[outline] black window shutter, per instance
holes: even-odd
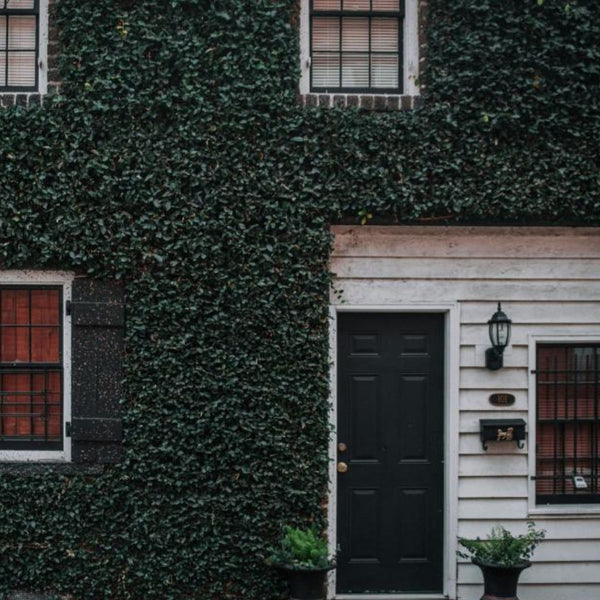
[[[124,309],[122,284],[112,281],[103,281],[77,277],[73,283],[70,311],[72,324],[72,415],[71,419],[72,461],[78,463],[114,463],[119,461],[121,456],[122,426],[120,415],[120,400],[122,396],[122,361],[124,346]]]

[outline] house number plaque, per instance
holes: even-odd
[[[490,395],[489,400],[492,405],[502,407],[508,406],[512,406],[515,402],[515,396],[511,394],[503,393],[497,393]]]

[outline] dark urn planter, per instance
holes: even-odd
[[[325,600],[326,596],[326,585],[327,573],[336,567],[332,566],[319,569],[295,569],[287,567],[283,565],[278,565],[277,568],[284,572],[287,576],[289,588],[289,596],[290,600]]]
[[[525,561],[513,567],[502,567],[485,564],[475,559],[471,559],[473,563],[480,567],[482,571],[484,579],[484,594],[480,600],[518,600],[517,593],[518,580],[520,575],[523,570],[531,566],[531,561]]]

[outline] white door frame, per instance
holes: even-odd
[[[456,598],[456,571],[458,483],[458,438],[459,406],[460,308],[458,302],[438,304],[359,305],[330,305],[330,423],[332,432],[329,447],[328,537],[330,553],[334,555],[336,551],[337,535],[337,475],[336,468],[337,446],[337,331],[338,313],[345,312],[409,313],[440,313],[445,315],[444,368],[444,447],[444,523],[443,594],[438,596],[413,594],[399,595],[382,594],[376,596],[380,600],[399,600],[418,597],[422,600],[438,598]],[[336,595],[336,577],[334,569],[328,577],[328,598],[337,600],[371,598],[375,595]]]

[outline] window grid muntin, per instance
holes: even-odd
[[[536,354],[536,504],[581,504],[600,503],[600,344],[538,344]],[[568,351],[579,349],[592,351],[593,361],[585,368],[586,364],[577,365],[577,355],[573,352],[572,368],[558,369],[558,357],[554,355],[553,368],[543,369],[541,364],[540,349],[556,349],[564,351],[565,367],[568,363]],[[590,386],[593,390],[591,401],[593,405],[593,416],[582,418],[578,416],[579,403],[587,399],[578,397],[580,385]],[[553,425],[553,457],[540,457],[541,425]],[[543,386],[552,386],[553,417],[540,418],[540,399]],[[571,484],[573,490],[567,490],[567,484],[578,467],[578,461],[580,469],[587,468],[583,465],[589,461],[589,473],[577,472],[583,476],[588,484],[588,489],[578,490]],[[578,455],[579,443],[579,427],[589,425],[589,456]],[[542,480],[552,480],[552,494],[538,493],[538,481]],[[549,463],[551,460],[553,476],[539,474],[542,462]],[[568,456],[568,442],[573,450],[573,456]],[[569,424],[573,430],[569,440]],[[553,378],[544,381],[544,374]],[[573,412],[573,418],[569,418],[569,412]],[[569,405],[570,400],[573,404],[572,409]],[[592,379],[582,379],[587,376]]]
[[[4,53],[4,81],[0,80],[0,92],[28,92],[37,91],[39,87],[39,69],[40,47],[40,17],[39,10],[40,0],[33,0],[33,7],[28,9],[18,8],[8,8],[10,0],[0,0],[0,16],[6,16],[5,23],[5,43],[4,48],[0,48],[0,53]],[[8,71],[9,53],[8,46],[9,44],[9,21],[11,16],[35,16],[35,49],[11,49],[10,53],[35,52],[35,66],[34,70],[35,78],[35,84],[32,86],[8,86],[9,69]]]
[[[3,295],[0,293],[0,333],[4,327],[18,328],[22,327],[31,329],[35,327],[58,327],[58,362],[32,362],[32,334],[28,335],[28,352],[29,362],[0,362],[0,450],[62,450],[64,439],[63,431],[64,423],[64,347],[63,290],[62,286],[50,285],[0,285],[0,290],[28,291],[28,325],[6,324],[1,322]],[[59,377],[59,411],[58,415],[59,429],[59,438],[41,439],[33,434],[33,423],[34,415],[30,399],[30,415],[31,432],[28,439],[23,438],[27,436],[5,436],[4,431],[6,414],[4,412],[4,397],[19,395],[18,391],[4,392],[4,376],[13,375],[18,373],[29,375],[30,387],[33,387],[33,376],[44,375],[44,395],[46,399],[44,403],[44,438],[48,437],[47,411],[50,404],[46,401],[49,394],[48,385],[48,374],[57,373]],[[33,324],[31,316],[32,310],[32,291],[47,291],[54,290],[58,292],[58,325],[46,324]],[[22,393],[31,397],[37,395],[33,389]],[[0,359],[2,355],[2,338],[0,334]]]
[[[373,10],[373,0],[370,0],[370,10],[352,10],[344,9],[345,0],[340,0],[340,10],[319,10],[314,8],[314,0],[310,0],[309,33],[309,50],[311,59],[310,76],[310,91],[315,92],[365,93],[376,94],[401,94],[403,90],[403,33],[404,11],[404,0],[399,0],[399,11],[387,11]],[[365,88],[361,87],[342,87],[342,70],[344,54],[361,54],[354,51],[342,51],[342,32],[343,18],[349,17],[368,17],[368,31],[369,49],[367,54],[368,60],[369,86]],[[398,61],[398,86],[390,88],[376,87],[371,87],[372,75],[372,59],[373,55],[371,51],[372,23],[372,18],[393,18],[398,20],[398,52],[378,52],[374,55],[387,55],[396,56]],[[313,23],[315,17],[339,17],[339,51],[317,51],[322,55],[333,55],[339,57],[338,72],[338,78],[340,85],[336,87],[318,87],[313,85]]]

